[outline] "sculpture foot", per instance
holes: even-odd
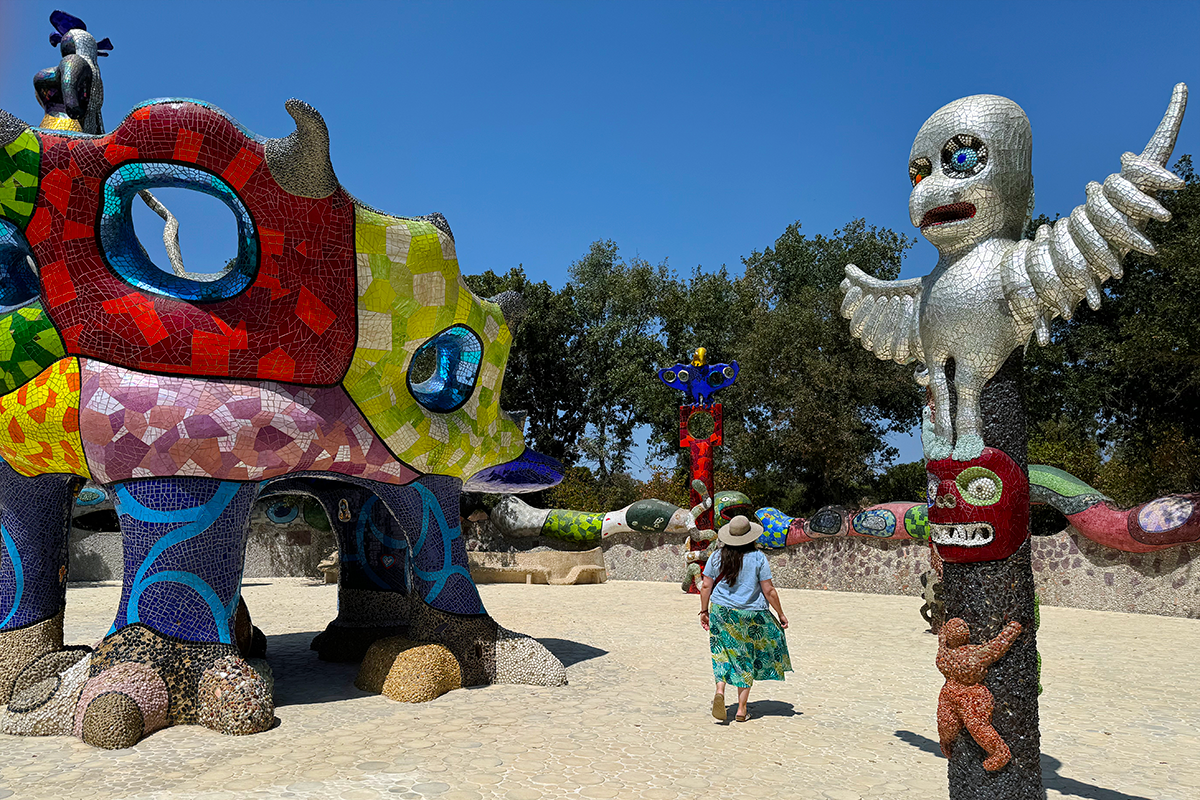
[[[567,684],[565,666],[541,643],[529,636],[511,631],[498,626],[495,647],[493,683],[506,683],[545,686],[559,686]]]
[[[107,749],[121,749],[132,747],[145,736],[166,726],[168,717],[169,695],[167,686],[161,675],[147,664],[132,662],[120,662],[94,675],[84,685],[76,707],[74,732],[76,736],[92,746]]]
[[[25,668],[16,678],[8,707],[0,710],[0,732],[12,735],[40,736],[47,735],[72,735],[74,727],[75,713],[79,698],[89,675],[91,647],[70,647],[43,655]]]
[[[420,644],[401,637],[392,637],[377,641],[371,646],[364,659],[354,686],[361,690],[382,695],[396,701],[414,703],[427,702],[462,686],[462,677],[458,662],[451,651],[442,644]]]
[[[242,659],[235,645],[187,642],[163,636],[142,624],[134,624],[106,636],[90,659],[90,675],[80,694],[75,713],[74,733],[86,742],[109,750],[130,747],[147,735],[163,727],[186,724],[198,724],[228,735],[243,735],[267,730],[274,724],[273,683],[266,661]]]
[[[1011,759],[1011,753],[1005,744],[1002,749],[984,759],[981,765],[985,771],[993,772],[998,771],[1008,764]]]
[[[949,457],[952,452],[952,443],[950,439],[928,431],[923,431],[922,441],[925,458],[930,461],[942,460]]]
[[[958,437],[953,450],[952,458],[956,461],[970,461],[980,457],[984,447],[984,443],[982,437],[977,434],[969,434]]]
[[[0,704],[7,704],[10,699],[14,683],[19,674],[34,661],[47,653],[62,649],[63,645],[63,624],[64,612],[60,610],[55,616],[24,627],[0,632]]]

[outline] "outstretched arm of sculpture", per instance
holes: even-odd
[[[177,220],[165,206],[148,190],[142,190],[138,194],[148,207],[161,217],[164,221],[163,242],[175,275],[185,278],[186,274],[179,242],[179,225]]]
[[[919,313],[924,278],[890,281],[874,278],[851,263],[845,267],[846,277],[839,286],[845,295],[841,308],[842,316],[851,320],[850,334],[861,339],[863,346],[882,360],[892,360],[904,364],[923,359],[923,347],[920,336]]]
[[[1021,633],[1022,627],[1019,622],[1010,621],[995,638],[979,647],[976,654],[980,662],[985,666],[990,666],[1006,654]]]
[[[1166,114],[1141,154],[1123,153],[1121,172],[1110,175],[1103,184],[1092,181],[1086,187],[1086,203],[1075,208],[1070,215],[1051,225],[1040,226],[1033,241],[1019,241],[1006,252],[1001,263],[1002,289],[1015,318],[1024,325],[1032,325],[1041,346],[1049,343],[1049,322],[1058,315],[1070,320],[1079,301],[1086,298],[1090,308],[1097,309],[1101,301],[1100,284],[1110,278],[1122,277],[1121,261],[1131,249],[1153,255],[1156,248],[1142,232],[1147,220],[1169,221],[1170,213],[1154,198],[1157,191],[1182,189],[1183,181],[1165,168],[1174,147],[1186,106],[1187,88],[1183,82],[1175,86]]]

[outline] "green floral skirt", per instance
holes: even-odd
[[[750,687],[757,680],[784,680],[784,673],[793,671],[784,631],[770,612],[765,610],[745,610],[726,607],[710,602],[710,648],[715,680],[739,687]]]

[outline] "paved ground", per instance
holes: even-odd
[[[104,752],[70,738],[25,739],[0,735],[0,798],[346,798],[596,798],[786,797],[836,800],[946,798],[946,762],[937,754],[934,707],[941,680],[933,664],[935,638],[925,633],[913,598],[781,589],[792,626],[788,640],[797,671],[784,683],[762,682],[750,696],[758,720],[722,726],[710,718],[711,677],[705,637],[697,620],[698,599],[664,583],[618,582],[581,586],[488,585],[481,588],[486,605],[501,625],[539,637],[567,663],[570,685],[553,689],[511,686],[458,690],[422,706],[400,704],[354,689],[354,666],[323,664],[308,649],[309,640],[335,613],[336,589],[296,578],[248,584],[244,592],[256,623],[266,631],[275,675],[278,727],[250,738],[225,737],[199,728],[176,728],[156,733],[130,751]],[[1040,638],[1044,667],[1041,705],[1045,780],[1051,797],[1099,800],[1192,800],[1200,796],[1200,693],[1191,674],[1200,645],[1200,620],[1043,607]],[[116,584],[72,588],[68,593],[68,641],[92,642],[106,631],[119,596]]]

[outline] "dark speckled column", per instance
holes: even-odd
[[[1033,577],[1028,539],[1012,556],[1001,561],[973,563],[943,563],[947,619],[958,617],[969,623],[971,644],[980,644],[996,637],[1008,620],[1017,620],[1024,629],[1010,651],[990,668],[984,683],[994,698],[993,726],[1011,749],[1012,761],[996,773],[983,770],[984,753],[967,732],[959,734],[948,769],[950,800],[1042,800],[1047,796],[1041,780],[1037,685],[1038,676]],[[1028,472],[1027,434],[1022,388],[1023,352],[1017,349],[983,390],[981,401],[984,444],[1003,451]],[[952,393],[952,417],[956,409]]]

